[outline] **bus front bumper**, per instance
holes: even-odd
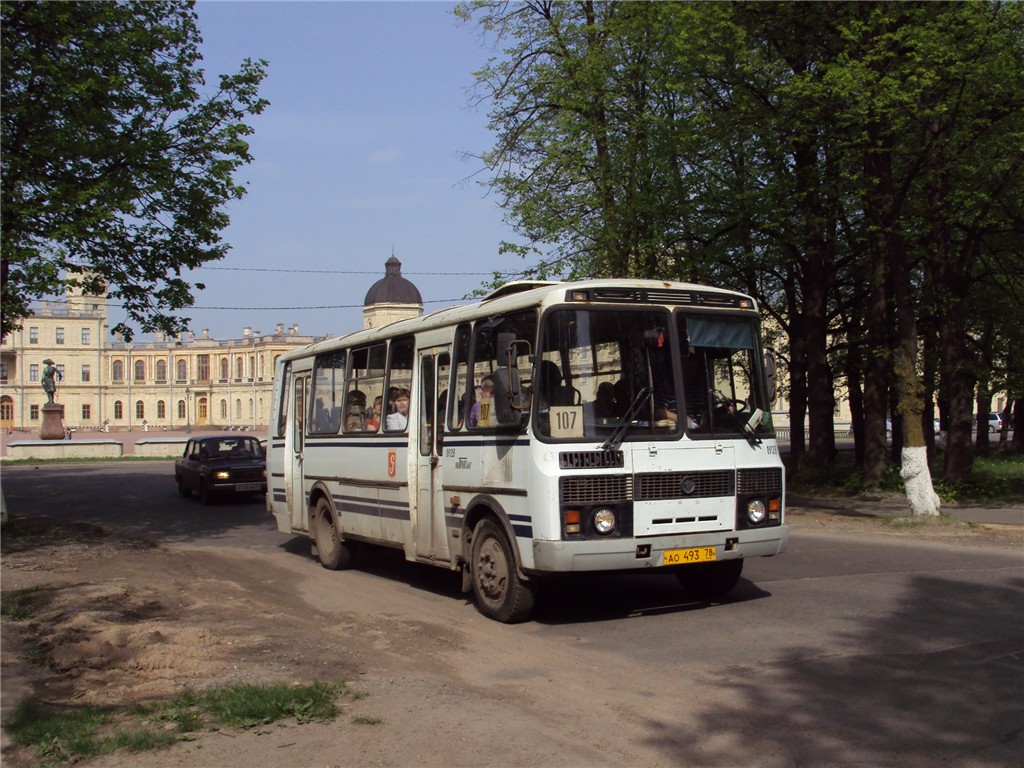
[[[534,540],[533,545],[533,565],[524,569],[528,573],[540,574],[578,572],[615,571],[665,567],[664,552],[714,547],[716,560],[771,556],[781,554],[786,548],[789,534],[788,527],[784,525],[755,530],[725,531],[703,534],[578,541],[554,541]]]

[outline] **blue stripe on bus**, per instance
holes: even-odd
[[[340,509],[345,512],[383,518],[410,521],[411,517],[410,509],[408,503],[385,500],[377,500],[360,497],[348,496],[340,494],[332,494],[332,497]]]
[[[355,448],[360,448],[364,449],[368,447],[381,448],[408,448],[410,444],[408,440],[398,442],[376,439],[369,441],[365,439],[349,440],[336,440],[332,439],[324,440],[311,438],[307,438],[305,446],[311,448],[332,447]]]
[[[483,447],[494,446],[507,447],[512,446],[521,447],[525,447],[529,445],[529,439],[525,438],[507,439],[508,440],[498,439],[465,438],[453,435],[447,435],[443,438],[445,446],[472,447]]]
[[[512,528],[517,537],[522,538],[533,538],[532,529],[532,525],[521,525],[513,524]]]

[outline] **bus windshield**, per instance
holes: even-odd
[[[542,328],[540,349],[533,383],[535,430],[541,436],[556,439],[587,439],[600,441],[657,437],[674,438],[684,432],[692,438],[740,436],[757,408],[768,413],[754,318],[707,314],[679,309],[673,317],[667,310],[614,309],[560,309],[547,314]],[[769,419],[754,428],[761,432],[771,431]]]

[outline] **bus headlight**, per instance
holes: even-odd
[[[599,534],[606,535],[615,530],[616,526],[616,521],[614,512],[610,509],[606,508],[601,508],[594,513],[593,520],[593,525],[595,529]]]
[[[755,499],[748,502],[747,507],[747,515],[749,522],[753,525],[759,525],[766,519],[766,507],[763,501]]]

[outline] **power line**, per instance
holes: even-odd
[[[257,307],[205,306],[195,306],[183,307],[181,311],[204,310],[248,311],[290,311],[334,309],[363,308],[365,304],[351,304],[345,305],[298,306],[282,307],[269,307],[261,306]],[[470,301],[471,299],[464,298],[424,301],[423,304],[455,303]]]
[[[258,272],[315,274],[364,275],[380,275],[379,269],[374,271],[307,269],[261,268],[203,266],[198,269],[204,269],[224,271],[235,271]],[[450,276],[464,275],[487,276],[492,276],[496,274],[507,274],[494,271],[486,272],[414,272],[403,272],[403,275]]]

